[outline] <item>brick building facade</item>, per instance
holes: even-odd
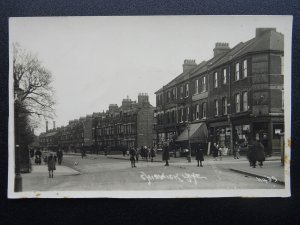
[[[154,120],[153,116],[154,108],[149,102],[149,98],[147,94],[138,94],[138,102],[132,100],[128,98],[122,100],[122,104],[119,108],[116,104],[111,104],[108,111],[104,114],[100,115],[95,120],[95,141],[100,149],[106,148],[115,149],[122,149],[131,147],[148,146],[152,146],[154,137],[154,128],[153,126]]]
[[[48,130],[48,121],[46,125],[46,132],[40,134],[39,139],[40,147],[46,150],[56,151],[59,148],[65,151],[70,151],[79,152],[83,148],[90,152],[95,153],[105,149],[112,150],[121,150],[129,147],[152,146],[155,139],[154,130],[154,116],[153,118],[154,107],[149,102],[149,96],[143,93],[138,95],[138,102],[130,100],[129,98],[123,99],[121,107],[115,104],[110,104],[109,109],[105,112],[97,113],[69,121],[68,125],[56,128],[53,125],[53,129]]]
[[[280,135],[284,130],[283,85],[284,76],[283,72],[284,40],[283,34],[279,33],[273,28],[257,28],[255,37],[248,41],[242,42],[231,48],[228,43],[216,43],[214,50],[214,57],[197,65],[194,60],[185,60],[183,66],[183,72],[173,80],[156,92],[157,110],[157,124],[156,128],[158,143],[165,141],[170,142],[176,141],[180,143],[186,139],[183,134],[187,127],[195,132],[194,142],[205,142],[205,125],[207,129],[207,141],[216,142],[231,152],[236,142],[251,142],[258,136],[264,145],[267,154],[278,153],[280,148]],[[202,131],[197,131],[201,127]]]

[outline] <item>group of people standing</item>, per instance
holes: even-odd
[[[137,166],[134,163],[139,161],[139,156],[141,156],[143,160],[147,161],[148,163],[148,160],[152,160],[150,161],[153,162],[154,158],[156,155],[156,153],[153,147],[150,150],[146,145],[145,147],[141,146],[141,148],[136,150],[134,147],[131,147],[129,151],[131,166],[132,168]]]
[[[195,158],[197,162],[197,166],[199,167],[203,167],[202,161],[203,163],[204,159],[204,149],[202,144],[198,144],[195,150]],[[169,161],[170,157],[169,150],[169,146],[166,144],[164,144],[162,155],[163,162],[164,160],[165,162],[165,166],[169,166]]]

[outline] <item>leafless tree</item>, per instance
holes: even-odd
[[[21,46],[17,43],[13,43],[13,74],[14,82],[21,90],[21,94],[19,93],[18,99],[20,108],[18,111],[19,113],[28,114],[31,120],[31,123],[35,124],[42,117],[45,119],[54,117],[55,113],[54,107],[55,103],[54,90],[51,85],[53,80],[51,72],[44,67],[38,57],[30,52],[21,48]]]

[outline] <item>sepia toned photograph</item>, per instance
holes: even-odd
[[[9,60],[10,64],[9,85],[9,145],[8,198],[14,198],[167,198],[238,197],[290,197],[291,69],[291,52],[292,16],[105,16],[96,17],[14,17],[9,19]]]

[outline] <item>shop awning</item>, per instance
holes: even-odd
[[[193,143],[206,143],[208,138],[208,131],[205,123],[197,123],[193,124],[190,124],[189,127],[189,132],[190,142]],[[188,128],[185,128],[185,129],[178,137],[176,141],[177,142],[188,141]]]

